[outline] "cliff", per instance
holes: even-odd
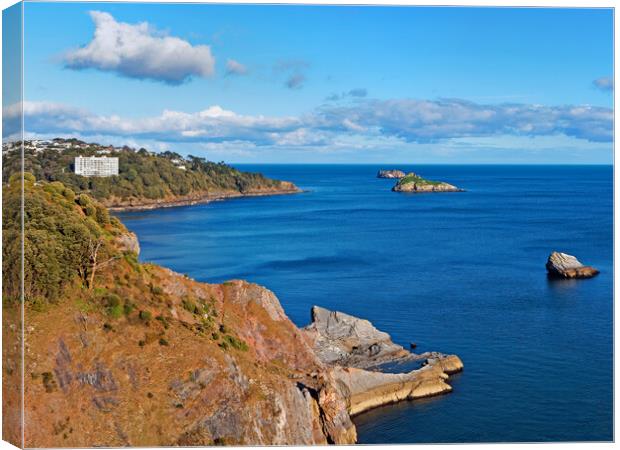
[[[26,277],[25,330],[25,447],[62,447],[245,444],[315,444],[356,442],[356,433],[346,409],[346,399],[295,325],[287,318],[275,296],[265,288],[238,280],[218,285],[200,283],[167,269],[137,262],[138,240],[97,202],[58,183],[37,182],[28,174],[25,180],[26,203],[25,266]],[[5,269],[13,260],[15,268],[4,273],[3,300],[5,319],[19,312],[19,286],[11,282],[19,272],[18,256],[6,239],[19,228],[20,179],[15,176],[4,190],[4,255]],[[3,356],[5,367],[5,411],[16,411],[15,420],[19,419],[19,392],[9,386],[19,386],[20,351],[15,345],[20,327],[4,327]],[[12,429],[4,428],[5,438],[19,443]]]
[[[313,308],[313,322],[301,331],[289,320],[275,295],[264,287],[238,280],[217,284],[201,283],[165,268],[138,262],[139,243],[135,237],[98,202],[59,183],[38,182],[28,173],[24,180],[26,225],[25,234],[25,304],[24,367],[25,447],[71,447],[116,446],[345,444],[356,443],[356,431],[350,416],[384,403],[448,392],[447,375],[463,368],[458,357],[435,354],[412,355],[367,321],[317,307]],[[20,178],[14,176],[3,190],[4,260],[3,306],[5,319],[19,317],[19,288],[14,281],[19,273],[18,254],[9,241],[19,227]],[[6,411],[19,411],[19,391],[10,388],[20,384],[19,326],[3,326],[3,363],[5,367],[3,405]],[[380,364],[418,359],[425,367],[403,374],[380,373]],[[20,414],[8,414],[4,431],[4,438],[19,443],[14,426]]]
[[[414,193],[437,192],[460,192],[463,190],[446,182],[428,180],[414,173],[409,173],[398,181],[398,183],[391,189],[396,192],[410,192]]]

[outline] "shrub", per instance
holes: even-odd
[[[169,345],[168,341],[164,338],[160,338],[159,340],[159,344],[162,346],[167,346]]]
[[[119,304],[108,308],[108,313],[112,318],[117,319],[123,316],[124,312],[124,307]]]
[[[42,381],[44,385],[45,389],[47,393],[50,393],[56,390],[57,386],[57,384],[52,373],[50,372],[43,372],[42,375]]]
[[[161,295],[163,294],[163,290],[161,287],[155,286],[151,286],[151,292],[156,295]]]
[[[241,351],[248,351],[249,347],[246,342],[234,336],[229,335],[225,335],[223,339],[223,343],[225,343],[234,348]]]
[[[125,315],[128,315],[132,313],[135,308],[135,306],[132,302],[128,301],[127,301],[124,306],[123,311]]]
[[[108,307],[113,307],[118,306],[121,304],[121,300],[119,296],[113,293],[109,293],[106,297],[106,303]]]
[[[151,312],[147,311],[140,311],[139,316],[140,319],[144,321],[149,321],[152,319],[152,315]]]

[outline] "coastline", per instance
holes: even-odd
[[[118,204],[106,205],[109,211],[116,212],[142,211],[176,207],[189,206],[212,203],[212,202],[238,198],[283,195],[289,195],[303,193],[304,191],[296,187],[295,188],[269,191],[249,191],[244,193],[235,191],[193,196],[188,196],[179,198],[172,200],[154,200],[151,202],[142,202],[134,204]]]

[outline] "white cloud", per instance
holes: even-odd
[[[372,146],[382,137],[405,143],[434,143],[466,138],[566,136],[584,141],[610,143],[613,138],[613,109],[583,105],[547,106],[531,104],[510,104],[488,105],[455,99],[436,100],[395,99],[389,100],[361,99],[349,105],[325,105],[304,115],[275,117],[239,114],[216,105],[197,112],[164,110],[160,115],[141,118],[99,115],[57,103],[27,102],[23,105],[26,132],[64,135],[72,133],[109,135],[137,139],[167,142],[195,142],[208,143],[247,142],[254,146],[295,147],[330,147],[353,139],[361,146]],[[5,110],[3,124],[8,135],[19,122],[20,108],[12,106]]]
[[[614,81],[612,78],[608,77],[602,77],[593,81],[593,85],[597,88],[603,91],[613,91],[614,87]]]
[[[208,45],[193,45],[180,38],[159,33],[146,22],[135,24],[118,22],[109,13],[91,10],[90,14],[95,26],[94,37],[86,46],[67,52],[64,57],[65,66],[72,69],[83,69],[92,68],[104,71],[111,71],[127,77],[143,79],[151,79],[172,84],[182,83],[194,76],[207,77],[214,73],[215,60]]]
[[[233,59],[228,59],[226,63],[226,75],[244,75],[248,73],[248,70],[246,66]]]

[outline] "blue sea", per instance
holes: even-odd
[[[608,441],[613,439],[613,170],[612,166],[288,165],[243,166],[239,169],[261,172],[270,177],[292,181],[307,192],[294,195],[237,199],[196,206],[119,214],[127,226],[138,234],[142,249],[141,260],[158,263],[207,283],[239,278],[265,285],[276,293],[290,318],[299,326],[307,325],[312,304],[367,318],[404,346],[417,342],[416,352],[438,351],[460,355],[466,370],[451,378],[452,394],[382,407],[355,417],[360,443],[421,443],[540,441]],[[427,178],[446,181],[466,189],[466,193],[408,194],[390,192],[395,180],[376,179],[376,170],[393,168],[414,171]],[[599,277],[577,281],[548,281],[544,262],[552,250],[567,252],[600,269]]]

